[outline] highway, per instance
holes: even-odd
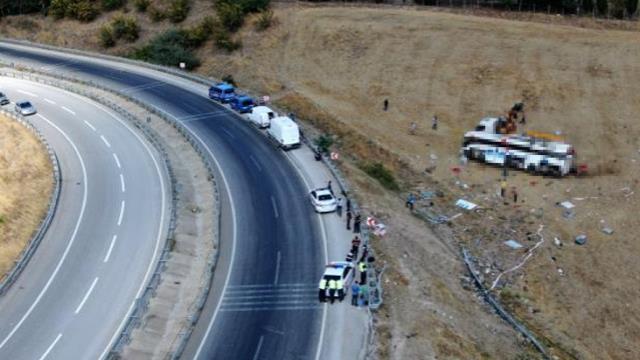
[[[221,253],[212,288],[204,312],[185,353],[185,358],[212,359],[292,359],[316,357],[323,318],[322,307],[318,306],[316,286],[325,258],[321,226],[309,203],[306,186],[284,154],[266,141],[257,131],[201,94],[193,92],[176,81],[131,67],[79,58],[0,43],[0,60],[22,63],[55,71],[68,72],[123,90],[154,106],[186,124],[215,157],[222,196]]]
[[[40,112],[28,118],[47,138],[59,158],[63,180],[59,206],[47,234],[26,268],[0,302],[0,359],[85,359],[98,357],[108,349],[113,338],[117,334],[135,299],[145,285],[166,236],[169,190],[163,163],[153,148],[124,122],[98,104],[55,88],[25,81],[0,77],[0,87],[12,101],[29,99]]]

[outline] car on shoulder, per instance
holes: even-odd
[[[20,101],[15,103],[15,111],[20,114],[24,116],[32,115],[37,113],[36,108],[28,101]]]
[[[246,113],[250,112],[255,105],[254,99],[247,95],[237,95],[230,103],[232,109],[241,113]]]
[[[311,202],[314,207],[316,212],[321,213],[327,213],[331,212],[336,211],[337,207],[337,201],[332,191],[327,188],[319,188],[311,191],[310,194]]]
[[[4,93],[0,92],[0,106],[2,106],[6,105],[10,103],[10,101],[6,95]]]
[[[354,274],[354,267],[353,263],[345,261],[333,261],[326,265],[321,279],[319,283],[320,296],[321,302],[324,299],[331,299],[331,294],[326,284],[328,284],[330,280],[342,281],[342,295],[345,296],[352,283]],[[340,292],[336,292],[333,296],[334,300],[340,296]],[[322,292],[322,287],[323,279],[325,284],[325,293]]]
[[[236,96],[235,90],[234,86],[228,83],[224,82],[219,83],[215,84],[209,88],[209,98],[213,100],[218,101],[222,103],[228,103],[232,101]]]

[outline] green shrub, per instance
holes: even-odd
[[[258,16],[256,24],[256,30],[259,31],[263,31],[270,27],[272,24],[274,20],[274,15],[272,11],[270,10],[266,10],[262,12],[261,12]]]
[[[49,9],[49,14],[57,19],[61,19],[65,17],[71,18],[86,22],[91,21],[96,18],[98,14],[98,10],[90,0],[52,0]]]
[[[269,6],[271,0],[234,0],[242,7],[243,13],[260,12],[266,10]]]
[[[155,6],[151,5],[148,9],[148,13],[150,18],[153,22],[158,22],[162,21],[166,19],[167,15],[163,10],[158,8]]]
[[[214,42],[217,48],[225,50],[228,52],[232,52],[242,47],[242,43],[238,40],[233,40],[230,33],[224,28],[220,28],[219,30],[214,33]]]
[[[208,16],[203,19],[199,24],[192,28],[185,30],[187,39],[188,46],[195,48],[199,47],[211,37],[211,36],[220,26],[213,17]]]
[[[143,47],[136,50],[130,54],[131,58],[169,66],[177,66],[182,62],[184,62],[188,71],[200,65],[200,62],[193,53],[193,49],[189,44],[185,31],[173,29],[160,34]]]
[[[381,185],[390,190],[399,190],[399,186],[390,170],[386,168],[383,164],[379,162],[365,164],[361,167],[367,174],[378,181]]]
[[[316,146],[319,152],[324,154],[328,153],[329,149],[333,144],[334,140],[331,134],[324,134],[314,139],[314,143]]]
[[[126,0],[102,0],[101,3],[103,9],[109,11],[117,9],[123,6],[126,2]]]
[[[174,23],[179,23],[186,19],[188,15],[190,8],[190,0],[172,0],[169,6],[167,15],[170,21]]]
[[[137,11],[140,12],[145,12],[149,6],[150,4],[150,0],[134,0],[134,5]]]
[[[69,4],[69,0],[52,0],[49,7],[48,14],[52,16],[57,19],[61,19],[65,17],[66,13],[66,10]]]
[[[99,34],[100,41],[102,46],[106,48],[113,47],[116,43],[116,41],[111,26],[105,25],[101,27]]]
[[[215,3],[216,12],[223,26],[229,31],[233,32],[239,29],[243,25],[244,19],[245,14],[241,5],[237,3],[228,1],[219,1]]]
[[[132,42],[138,39],[139,35],[139,27],[135,18],[133,17],[127,17],[120,15],[113,18],[111,25],[113,35],[115,39],[122,39],[128,42]]]

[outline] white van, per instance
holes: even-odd
[[[272,118],[268,131],[267,129],[267,135],[278,144],[278,146],[286,150],[288,149],[295,148],[300,146],[300,132],[297,124],[291,119],[285,116]]]
[[[278,115],[271,109],[265,106],[258,106],[251,109],[248,114],[248,118],[251,123],[261,128],[266,128],[270,126],[270,121]]]

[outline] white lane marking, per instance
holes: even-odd
[[[56,337],[55,339],[49,346],[43,354],[39,359],[40,360],[44,360],[49,354],[53,349],[62,336],[62,333],[59,333]]]
[[[259,353],[260,355],[261,348],[263,344],[264,337],[262,334],[259,340],[258,345],[253,357],[253,360],[257,360],[259,357]]]
[[[277,253],[277,260],[275,274],[274,285],[277,285],[278,283],[280,269],[281,257],[281,253],[279,250]]]
[[[120,175],[121,189],[121,191],[124,193],[126,191],[124,178],[122,172]]]
[[[68,243],[63,254],[54,270],[35,300],[28,309],[27,311],[0,344],[0,349],[5,345],[30,315],[41,300],[57,275],[69,252],[74,242],[84,215],[87,199],[88,180],[86,168],[82,157],[77,147],[65,132],[52,122],[40,114],[36,114],[45,121],[63,135],[63,136],[70,144],[79,160],[81,166],[83,177],[83,198],[79,216],[69,242]]]
[[[230,138],[235,139],[235,137],[230,131],[229,132],[227,128],[223,127],[221,127],[221,130],[229,136]]]
[[[30,96],[34,97],[38,97],[39,96],[35,94],[27,91],[21,90],[16,90],[20,93]]]
[[[262,172],[262,168],[258,162],[253,156],[254,155],[250,155],[250,159],[260,172],[261,170]]]
[[[44,99],[45,101],[50,104],[54,105],[57,104],[53,101],[49,99],[45,98]]]
[[[102,135],[100,135],[100,137],[105,144],[106,146],[110,148],[111,146],[107,139]]]
[[[117,235],[113,235],[110,245],[103,261],[105,263],[107,263],[109,261],[110,257],[111,254],[117,239]]]
[[[103,106],[73,93],[68,93],[72,96],[100,109],[118,122],[137,138],[139,142],[143,145],[149,156],[153,162],[160,183],[161,195],[161,212],[155,246],[153,254],[149,263],[144,277],[136,294],[135,300],[131,304],[120,324],[100,356],[99,359],[104,359],[124,327],[128,319],[134,308],[136,302],[140,297],[146,287],[155,263],[154,259],[157,259],[162,239],[162,230],[164,226],[166,214],[166,199],[165,184],[161,169],[156,158],[154,157],[153,152],[147,143],[127,124]],[[124,201],[122,206],[124,207]]]
[[[96,131],[96,129],[91,123],[86,120],[84,120],[84,123],[90,128],[94,131]]]
[[[275,198],[272,195],[271,197],[271,201],[275,217],[276,218],[280,217],[278,211]]]
[[[113,156],[115,161],[118,168],[121,168],[121,165],[118,157],[116,153],[113,153]]]
[[[81,310],[84,305],[92,292],[94,289],[99,279],[97,276],[93,281],[82,300],[78,306],[75,311],[75,314],[78,314]]]
[[[322,352],[327,319],[327,314],[328,304],[324,302],[323,307],[323,313],[321,325],[320,336],[318,342],[315,359],[320,360]],[[320,227],[324,246],[324,251],[325,263],[328,263],[328,245],[325,224],[322,217],[317,213],[317,218],[321,225]],[[297,170],[301,176],[300,176],[307,187],[307,188],[311,189],[310,185],[305,176],[306,173],[302,171],[291,154],[285,152],[285,156],[289,157],[290,161]]]
[[[68,112],[73,115],[76,115],[76,113],[72,110],[64,106],[61,106],[62,109]]]
[[[120,226],[122,222],[125,209],[125,202],[126,201],[122,200],[121,205],[120,212],[118,220],[117,225]]]

